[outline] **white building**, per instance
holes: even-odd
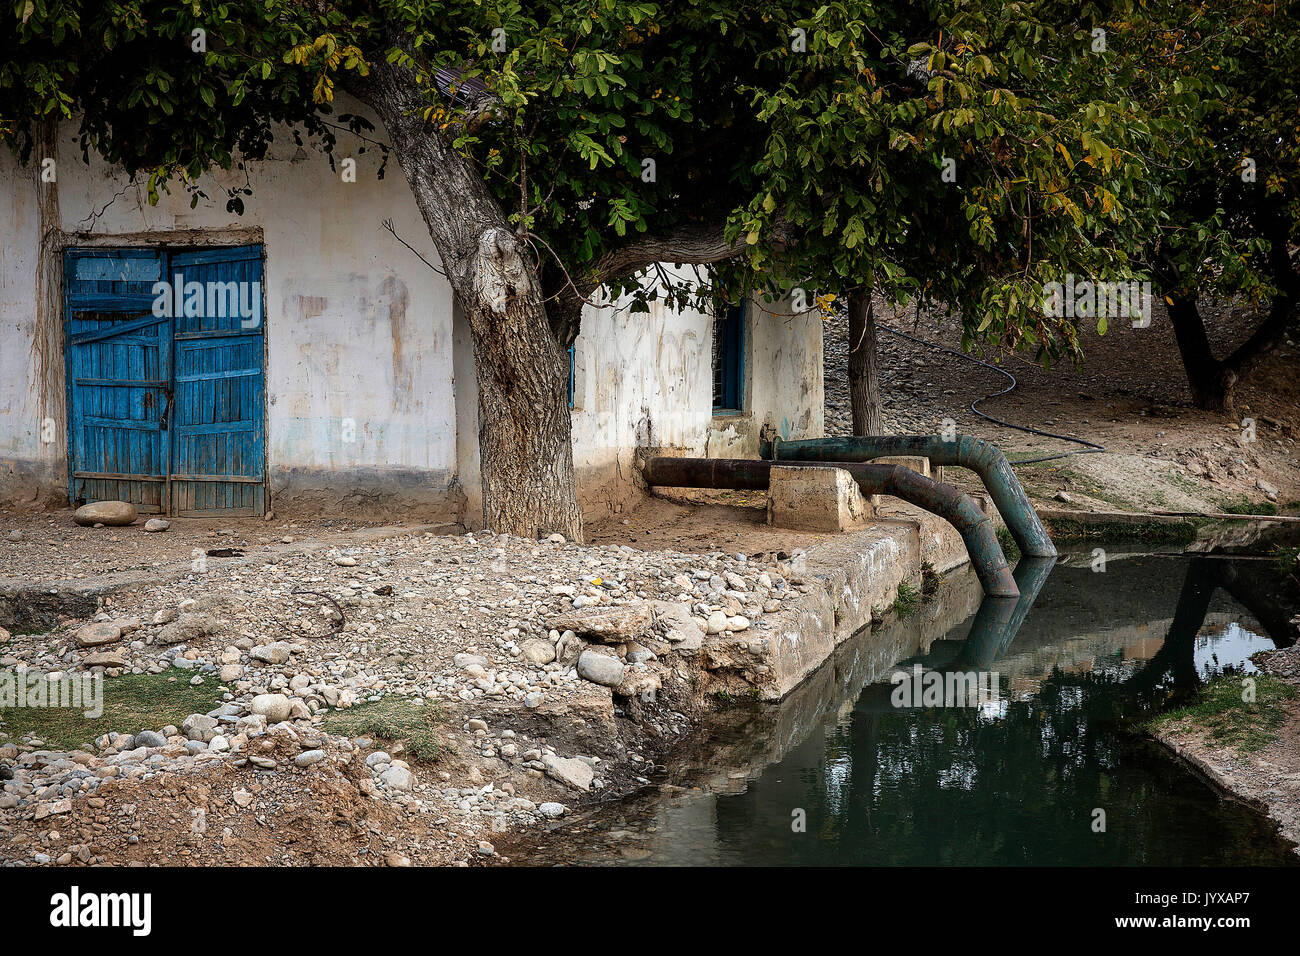
[[[74,124],[63,125],[52,156],[36,155],[26,168],[0,150],[0,503],[52,506],[120,496],[163,514],[258,514],[270,508],[302,512],[415,507],[418,519],[450,518],[474,526],[479,502],[476,394],[469,332],[446,283],[381,225],[390,218],[398,235],[437,262],[428,233],[395,162],[380,182],[375,151],[357,157],[356,182],[343,182],[322,156],[280,137],[265,160],[205,177],[197,205],[179,184],[150,206],[144,184],[97,160],[83,162]],[[639,445],[695,455],[753,456],[765,425],[788,439],[821,436],[823,429],[821,321],[816,312],[782,316],[783,308],[748,303],[738,326],[718,325],[712,315],[653,306],[649,316],[615,308],[587,309],[573,353],[573,438],[581,500],[588,515],[624,508],[635,491],[631,461]],[[153,285],[177,275],[188,282],[255,281],[258,319],[152,317]],[[246,187],[243,216],[227,210],[227,189]]]

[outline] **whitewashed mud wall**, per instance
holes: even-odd
[[[743,340],[742,409],[737,413],[714,414],[712,403],[712,315],[694,310],[675,311],[655,304],[648,315],[617,307],[584,309],[581,332],[575,344],[574,448],[584,507],[588,513],[622,510],[637,492],[633,474],[638,447],[691,456],[757,457],[759,436],[766,427],[787,439],[822,436],[824,427],[821,319],[817,313],[792,314],[788,303],[752,302],[747,307]]]
[[[42,421],[52,415],[62,422],[63,354],[45,355],[38,335],[36,310],[40,223],[34,170],[20,167],[15,156],[0,149],[0,499],[38,500],[49,496],[51,486],[56,480],[64,441],[60,433],[57,446],[42,440]],[[57,402],[43,401],[44,393],[55,391]]]
[[[471,344],[447,283],[381,226],[385,218],[432,263],[438,260],[399,167],[391,161],[384,181],[377,180],[378,150],[357,157],[356,182],[345,183],[319,153],[299,148],[283,135],[264,161],[248,164],[244,215],[226,212],[226,188],[245,185],[243,169],[206,176],[196,209],[181,186],[150,207],[143,187],[102,162],[83,163],[72,123],[63,125],[57,136],[57,205],[45,209],[61,245],[236,245],[260,241],[265,247],[267,456],[272,507],[322,511],[419,506],[413,517],[456,517],[473,524],[480,514],[477,402]],[[618,304],[586,310],[575,350],[574,449],[583,505],[590,515],[621,510],[637,492],[633,473],[636,448],[655,447],[693,455],[753,456],[765,425],[787,438],[820,436],[823,428],[821,322],[815,314],[791,315],[785,303],[750,308],[744,342],[743,412],[714,417],[711,388],[712,316],[656,306],[639,315]],[[60,304],[38,306],[42,288],[58,290],[58,254],[51,278],[40,274],[41,203],[36,169],[0,152],[0,501],[53,505],[67,501],[65,381]],[[340,158],[358,145],[340,133]]]
[[[235,244],[262,242],[265,246],[267,453],[272,501],[333,510],[346,505],[454,502],[456,431],[453,386],[451,292],[444,279],[408,251],[380,223],[390,217],[400,235],[436,264],[437,257],[395,160],[381,182],[375,176],[381,158],[374,147],[357,158],[356,182],[344,182],[321,154],[296,147],[288,136],[279,139],[266,160],[249,164],[244,215],[227,212],[225,186],[243,186],[245,172],[213,173],[202,182],[208,197],[191,210],[189,196],[179,185],[150,207],[143,188],[103,162],[83,163],[72,124],[64,126],[57,141],[59,221],[68,245]],[[8,224],[0,267],[0,371],[0,445],[8,474],[37,474],[59,486],[66,480],[66,429],[61,411],[64,377],[61,353],[46,381],[37,380],[28,354],[38,338],[35,288],[39,228],[35,208],[35,171],[4,155],[0,169],[0,207]],[[45,406],[60,407],[56,443],[44,446],[34,430]],[[347,134],[340,134],[340,158],[358,143]]]

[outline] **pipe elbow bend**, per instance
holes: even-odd
[[[973,436],[963,435],[958,438],[958,463],[960,467],[965,467],[977,472],[983,477],[988,473],[999,468],[1006,460],[1004,455],[996,445],[986,440]]]

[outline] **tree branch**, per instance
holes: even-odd
[[[586,278],[579,281],[580,289],[584,297],[609,280],[621,278],[660,262],[704,264],[725,260],[737,254],[743,245],[726,242],[723,224],[683,226],[669,235],[644,236],[601,257]]]

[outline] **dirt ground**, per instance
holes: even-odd
[[[275,772],[261,771],[250,764],[215,763],[201,775],[165,773],[148,780],[126,779],[103,784],[93,797],[70,801],[68,811],[39,820],[16,818],[4,828],[5,843],[0,853],[13,860],[31,856],[34,850],[63,865],[101,864],[118,866],[181,865],[249,866],[272,865],[352,866],[359,865],[445,865],[482,860],[477,838],[427,814],[367,796],[361,788],[367,775],[359,754],[342,763],[299,769],[283,759]],[[282,741],[262,753],[290,758],[292,749]]]
[[[1020,383],[1012,393],[983,402],[980,410],[1009,422],[1081,438],[1106,446],[1106,454],[1086,454],[1016,469],[1030,492],[1045,501],[1063,490],[1086,510],[1221,511],[1225,504],[1268,501],[1270,486],[1279,507],[1300,498],[1300,351],[1292,338],[1273,351],[1238,389],[1236,415],[1204,412],[1193,408],[1170,322],[1157,302],[1149,328],[1135,329],[1116,322],[1104,337],[1091,330],[1082,336],[1083,366],[1059,365],[1047,370],[1030,362],[1031,356],[981,349],[972,354],[1008,370]],[[887,427],[893,433],[936,433],[944,419],[953,419],[959,431],[996,441],[1010,457],[1054,454],[1080,447],[996,425],[970,412],[969,404],[1010,384],[1002,374],[881,330],[879,335],[881,388]],[[849,434],[846,320],[840,316],[826,324],[826,434]],[[877,321],[929,342],[960,350],[960,325],[956,318],[909,310],[897,316],[878,303]],[[1217,354],[1224,355],[1248,334],[1252,320],[1243,310],[1223,308],[1209,312],[1208,328]],[[1244,418],[1255,419],[1255,441],[1242,440]]]
[[[417,531],[456,532],[455,526],[404,524],[399,515],[384,521],[348,521],[330,518],[296,518],[289,520],[242,518],[171,518],[169,531],[159,533],[144,532],[144,517],[131,526],[116,528],[79,527],[72,519],[73,510],[43,511],[0,509],[0,578],[19,578],[28,582],[82,580],[111,575],[128,575],[188,562],[210,550],[237,549],[252,557],[271,557],[307,548],[328,547],[339,542]]]

